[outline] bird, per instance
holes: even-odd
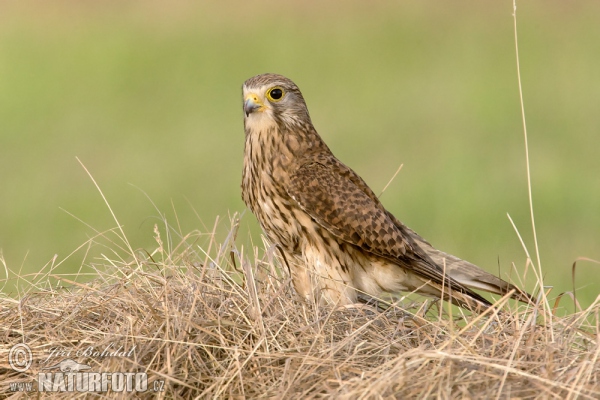
[[[366,296],[375,299],[385,293],[414,292],[435,299],[442,299],[469,310],[486,310],[492,303],[472,289],[503,295],[512,291],[511,298],[533,304],[533,298],[528,293],[473,264],[439,250],[405,225],[384,207],[376,195],[359,175],[335,157],[314,127],[302,92],[293,81],[279,74],[265,73],[249,78],[242,86],[245,141],[241,189],[243,201],[256,217],[267,238],[280,252],[297,294],[305,300],[340,306],[356,303]]]

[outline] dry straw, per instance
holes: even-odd
[[[129,254],[125,240],[114,230],[99,236],[109,240],[106,254],[91,264],[99,276],[85,285],[63,276],[54,276],[50,266],[34,276],[20,276],[32,286],[18,299],[3,297],[0,302],[0,396],[11,396],[9,383],[34,381],[53,347],[75,354],[90,347],[135,349],[129,357],[79,357],[75,361],[90,365],[93,371],[147,372],[150,382],[165,381],[163,393],[138,393],[141,397],[192,398],[379,398],[596,398],[600,397],[599,333],[598,325],[599,299],[588,308],[567,317],[552,317],[549,325],[538,315],[543,309],[498,300],[496,307],[481,315],[455,312],[453,318],[444,311],[423,313],[423,307],[402,298],[375,308],[366,304],[342,308],[320,307],[297,300],[287,277],[279,272],[279,261],[271,248],[259,256],[255,248],[249,255],[234,245],[238,219],[234,216],[227,240],[218,245],[213,234],[190,233],[171,246],[175,233],[155,229],[157,246],[153,252],[135,251]],[[17,343],[28,343],[36,360],[28,372],[15,372],[6,361],[9,349]],[[49,284],[57,278],[61,286]],[[72,393],[83,398],[90,394]]]
[[[54,262],[32,277],[11,272],[0,255],[8,279],[26,283],[24,292],[12,297],[4,294],[0,300],[0,396],[19,398],[28,394],[10,392],[10,384],[34,382],[53,348],[74,354],[90,349],[128,349],[130,354],[119,357],[78,357],[76,362],[89,365],[94,372],[147,372],[150,389],[156,381],[164,381],[164,391],[136,393],[136,397],[161,398],[342,398],[352,399],[407,398],[600,398],[600,296],[589,306],[563,318],[555,315],[543,290],[536,306],[514,304],[506,295],[483,314],[470,314],[454,308],[430,310],[424,304],[410,302],[404,297],[387,299],[376,306],[322,307],[297,300],[272,246],[262,253],[254,247],[249,255],[235,245],[238,219],[234,216],[226,240],[217,244],[214,233],[193,232],[182,237],[165,222],[164,230],[155,229],[157,247],[151,252],[133,250],[113,211],[116,227],[91,239],[80,248],[86,250],[92,243],[105,246],[106,252],[91,264],[98,276],[84,285],[79,274],[74,277],[54,275]],[[26,372],[15,371],[8,363],[10,348],[23,342],[30,346],[35,362]],[[538,287],[544,287],[536,242]],[[99,395],[105,397],[127,397],[131,395],[110,392]],[[87,393],[70,393],[70,397],[98,396]],[[64,397],[64,393],[48,394],[44,397]],[[533,208],[530,190],[530,207],[534,231]]]

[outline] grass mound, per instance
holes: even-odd
[[[147,391],[135,393],[142,397],[191,398],[377,398],[439,397],[444,398],[600,398],[599,299],[587,309],[566,317],[556,317],[542,305],[535,308],[499,300],[498,307],[476,316],[443,308],[425,313],[423,305],[399,297],[382,310],[366,305],[337,308],[319,307],[299,301],[294,295],[288,276],[282,275],[273,251],[268,248],[261,257],[255,248],[250,256],[234,246],[235,225],[226,240],[218,246],[213,237],[205,247],[197,244],[202,234],[197,231],[181,239],[177,246],[165,246],[156,227],[157,248],[151,253],[131,250],[124,237],[108,246],[112,256],[105,255],[93,265],[99,276],[87,283],[43,271],[30,281],[32,287],[18,299],[5,296],[0,299],[0,396],[19,396],[17,384],[33,383],[34,390],[38,388],[39,373],[57,372],[58,363],[67,358],[90,367],[89,372],[142,372],[147,374]],[[11,347],[22,342],[30,346],[34,362],[26,372],[15,371],[8,362]],[[127,396],[126,392],[106,392],[106,396]],[[71,395],[90,396],[75,390]],[[49,284],[59,278],[60,286]],[[64,393],[47,393],[50,397]]]

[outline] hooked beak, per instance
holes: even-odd
[[[246,117],[250,114],[257,110],[262,110],[264,107],[263,103],[259,100],[258,96],[254,94],[250,94],[248,95],[247,95],[244,101],[244,110]]]

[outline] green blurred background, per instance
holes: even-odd
[[[509,273],[512,261],[522,271],[527,258],[505,214],[510,213],[534,256],[528,204],[524,146],[517,82],[511,1],[433,1],[414,2],[306,2],[254,1],[237,2],[7,1],[0,3],[0,246],[6,266],[21,275],[37,271],[57,254],[60,261],[95,233],[61,207],[99,231],[116,226],[89,177],[74,158],[79,157],[97,180],[135,248],[155,249],[152,227],[160,221],[158,209],[184,233],[194,230],[211,231],[216,219],[246,209],[240,198],[243,145],[241,86],[245,79],[262,72],[277,72],[292,78],[304,92],[315,126],[338,157],[356,170],[379,193],[401,163],[405,165],[381,200],[398,217],[437,246],[495,272]],[[600,1],[575,2],[532,0],[519,2],[518,17],[522,77],[530,147],[535,215],[546,285],[554,285],[553,295],[572,289],[571,265],[580,255],[600,260]],[[582,305],[589,305],[600,292],[599,265],[578,263],[576,283]],[[242,244],[259,243],[259,228],[249,211],[244,215],[238,241]],[[61,265],[56,274],[79,270],[85,255],[81,250]],[[85,265],[107,249],[97,245],[90,250]],[[217,231],[223,238],[229,225],[224,222]],[[3,290],[15,293],[12,282]]]

